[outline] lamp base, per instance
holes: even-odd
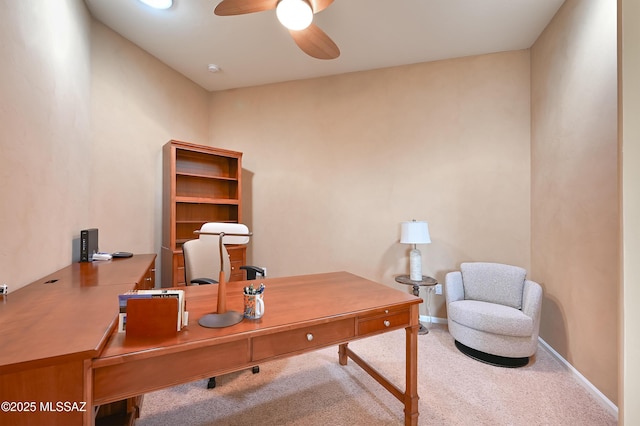
[[[212,328],[221,328],[231,326],[240,323],[244,317],[243,313],[235,311],[228,311],[222,314],[213,313],[205,315],[199,319],[198,323],[203,327]]]
[[[410,252],[410,279],[413,281],[418,281],[422,280],[422,268],[421,253],[418,249],[414,247]]]

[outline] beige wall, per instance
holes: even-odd
[[[244,151],[246,220],[255,234],[251,243],[253,263],[267,266],[271,277],[336,270],[346,270],[408,291],[408,287],[395,284],[394,275],[408,272],[408,247],[399,243],[399,222],[414,219],[429,221],[432,244],[420,246],[423,256],[423,272],[443,282],[445,273],[458,267],[459,262],[473,260],[500,261],[529,267],[529,51],[518,51],[214,93],[211,104],[211,145]],[[431,313],[444,318],[443,296],[434,296]]]
[[[159,254],[161,243],[162,158],[160,147],[171,139],[179,139],[206,142],[208,133],[208,93],[198,86],[101,24],[94,21],[92,28],[92,107],[91,114],[93,157],[91,173],[91,191],[97,195],[90,198],[90,226],[99,227],[100,248],[105,251],[154,252]]]
[[[106,251],[159,252],[161,241],[161,146],[171,138],[206,142],[208,133],[208,92],[90,18],[82,0],[71,0],[55,2],[0,0],[0,54],[3,59],[3,69],[0,81],[1,104],[0,207],[0,282],[7,283],[13,291],[72,262],[73,243],[83,228],[99,227],[100,249]]]
[[[620,261],[617,125],[616,3],[597,0],[567,0],[531,50],[532,104],[532,278],[542,284],[545,294],[542,313],[541,337],[567,360],[614,403],[618,402],[618,332]]]
[[[82,1],[43,2],[38,0],[0,0],[0,56],[2,63],[0,82],[0,260],[0,282],[8,284],[11,291],[70,263],[73,237],[87,224],[91,193],[88,179],[92,149],[90,137],[90,19]]]
[[[640,181],[640,108],[640,32],[638,21],[640,14],[640,3],[636,0],[621,0],[620,16],[622,16],[621,79],[621,104],[622,112],[621,119],[622,129],[621,136],[623,156],[622,160],[623,210],[623,237],[624,281],[621,316],[623,328],[622,364],[621,403],[621,424],[630,425],[640,425],[640,406],[637,402],[637,397],[640,393],[640,331],[640,285],[640,211],[640,193],[637,186]]]

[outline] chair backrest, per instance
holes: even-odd
[[[184,256],[185,278],[186,285],[190,285],[193,279],[201,278],[212,279],[218,282],[220,270],[220,259],[218,243],[214,239],[204,240],[199,238],[185,242],[182,247]],[[227,259],[228,264],[225,268],[225,275],[228,280],[229,275],[230,265],[225,248],[224,248],[223,259]]]
[[[241,224],[209,222],[204,224],[201,228],[199,238],[185,242],[183,246],[186,285],[191,285],[191,280],[199,278],[209,278],[217,281],[219,279],[220,267],[220,235],[208,235],[211,234],[218,234],[222,232],[226,234],[242,234],[240,235],[223,235],[222,255],[224,271],[226,280],[229,280],[231,270],[230,259],[224,244],[244,244],[248,243],[250,234],[246,225]]]
[[[522,305],[523,291],[526,274],[526,270],[520,267],[495,263],[479,262],[469,262],[461,264],[461,269],[464,292],[464,298],[468,300],[478,300],[510,306],[517,309],[521,309]]]

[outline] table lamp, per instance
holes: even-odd
[[[413,281],[418,281],[422,280],[422,272],[421,253],[416,247],[417,244],[426,244],[431,243],[428,226],[427,222],[413,220],[409,222],[401,222],[401,237],[400,242],[404,244],[413,244],[413,247],[410,252],[410,279]]]
[[[201,326],[209,328],[219,328],[231,326],[240,322],[245,318],[243,312],[227,310],[226,303],[226,273],[224,270],[224,262],[223,257],[226,252],[223,248],[225,242],[229,244],[247,244],[252,234],[245,225],[240,224],[209,222],[204,224],[199,231],[193,231],[200,237],[209,235],[218,236],[220,270],[218,280],[217,312],[207,314],[200,318],[198,322]],[[231,232],[222,231],[227,230]]]

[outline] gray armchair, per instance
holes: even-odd
[[[457,347],[464,353],[483,362],[509,367],[519,367],[527,364],[530,356],[534,355],[537,349],[542,298],[542,287],[535,282],[526,279],[526,270],[519,267],[495,263],[473,262],[461,264],[460,270],[448,273],[445,280],[445,289],[449,331],[455,340]]]

